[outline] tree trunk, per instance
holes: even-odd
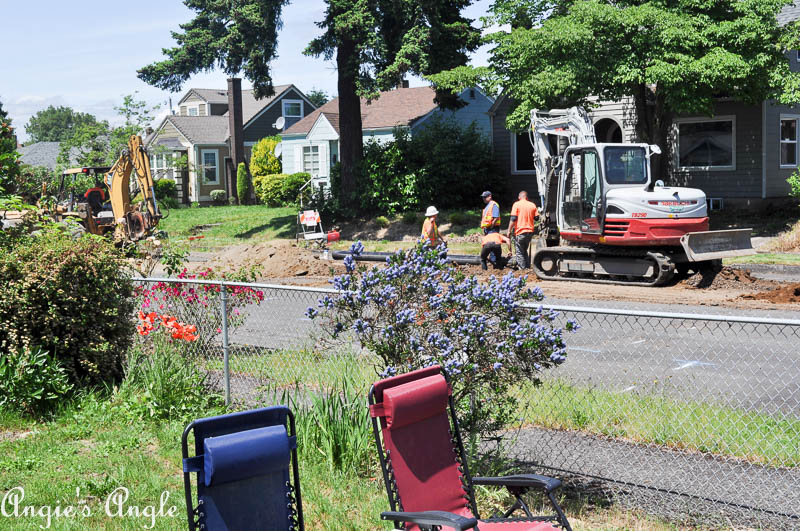
[[[340,133],[339,152],[341,167],[339,196],[344,206],[352,207],[354,203],[357,180],[357,175],[363,155],[363,140],[360,98],[357,92],[357,83],[358,67],[356,49],[356,43],[351,40],[343,40],[337,47],[338,91],[339,105],[339,125]]]
[[[654,94],[646,85],[640,84],[637,88],[634,98],[637,117],[636,122],[636,134],[640,142],[658,145],[661,149],[661,155],[653,155],[651,159],[651,169],[653,182],[658,179],[668,181],[670,154],[669,135],[673,120],[672,112],[667,107],[663,94],[658,91]]]

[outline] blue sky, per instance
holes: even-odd
[[[114,108],[125,95],[138,91],[138,97],[153,105],[160,104],[159,119],[167,112],[169,96],[176,104],[182,93],[173,94],[148,86],[136,77],[136,69],[162,58],[161,50],[174,44],[170,32],[191,18],[193,13],[179,0],[141,0],[130,2],[102,0],[75,0],[71,2],[0,0],[0,9],[6,51],[0,85],[0,100],[12,119],[22,142],[27,138],[23,128],[30,116],[50,105],[64,105],[114,123],[118,121]],[[273,63],[273,80],[276,84],[293,83],[305,91],[317,88],[336,94],[336,74],[334,64],[302,55],[302,49],[322,31],[313,23],[323,18],[324,0],[295,0],[284,8],[283,28],[279,35],[278,59]],[[183,88],[225,88],[227,75],[218,71],[195,75]],[[491,0],[477,0],[467,11],[467,16],[476,19],[486,13]],[[479,50],[473,58],[473,64],[486,64],[486,50]],[[422,80],[411,80],[412,86],[422,84]]]

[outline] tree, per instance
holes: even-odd
[[[785,52],[800,45],[799,24],[778,25],[776,16],[789,0],[721,0],[713,2],[660,2],[632,0],[558,0],[551,2],[536,0],[499,0],[493,7],[493,22],[500,24],[511,24],[512,31],[493,33],[487,40],[494,45],[489,68],[460,68],[432,78],[438,86],[454,90],[476,83],[502,88],[516,104],[506,120],[510,128],[520,131],[528,127],[530,109],[590,104],[590,96],[612,101],[632,97],[636,111],[636,131],[640,141],[660,145],[663,153],[655,169],[656,175],[665,176],[668,168],[668,138],[675,115],[683,113],[712,115],[716,98],[726,97],[754,105],[770,98],[785,104],[800,102],[800,73],[790,72]]]
[[[2,104],[2,102],[0,102],[0,121],[5,121],[5,120],[7,117],[7,111],[4,110]]]
[[[72,136],[75,130],[85,124],[94,124],[98,122],[93,115],[74,111],[72,108],[63,106],[55,107],[51,105],[46,109],[39,111],[30,118],[25,128],[32,142],[60,142],[66,140]]]
[[[306,95],[309,100],[318,108],[328,102],[331,99],[325,91],[320,89],[312,88]]]
[[[249,193],[249,181],[247,168],[244,163],[239,163],[237,170],[237,195],[240,205],[245,205],[248,203]]]
[[[325,32],[309,44],[306,54],[337,60],[340,130],[341,198],[346,205],[352,202],[356,183],[356,175],[362,156],[362,137],[360,97],[374,97],[378,92],[397,85],[406,73],[419,74],[434,73],[467,63],[467,53],[478,46],[480,39],[479,30],[471,26],[471,21],[461,16],[461,10],[473,0],[448,0],[433,2],[418,0],[327,0],[326,18],[318,24]],[[233,3],[208,0],[184,0],[185,4],[198,13],[190,23],[181,25],[182,33],[172,33],[178,47],[163,50],[167,59],[139,69],[139,78],[161,88],[177,91],[193,73],[219,67],[230,76],[242,72],[253,84],[256,97],[270,96],[274,93],[269,65],[276,54],[277,32],[281,25],[281,8],[289,0],[239,0]]]
[[[282,169],[282,165],[281,160],[276,157],[274,151],[276,146],[281,140],[281,136],[276,136],[265,137],[253,146],[250,162],[250,170],[254,177],[281,173]]]
[[[0,119],[0,199],[8,193],[8,189],[16,180],[20,173],[20,154],[16,151],[17,144],[16,137],[10,120],[7,116]]]

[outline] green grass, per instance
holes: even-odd
[[[670,447],[734,457],[767,466],[794,468],[800,466],[800,448],[796,443],[800,435],[800,418],[787,419],[694,401],[679,401],[672,398],[655,394],[620,393],[575,386],[559,380],[551,380],[539,386],[525,385],[518,390],[521,416],[529,423],[548,428],[574,430],[598,434],[639,443],[653,443]]]
[[[800,254],[794,253],[759,253],[759,254],[734,258],[724,259],[723,263],[727,265],[730,264],[764,264],[787,265],[800,265]]]
[[[182,240],[191,236],[202,235],[202,239],[193,241],[193,248],[213,248],[244,243],[255,243],[278,238],[294,238],[296,230],[297,208],[272,208],[261,205],[254,206],[222,206],[174,209],[170,211],[169,217],[161,222],[159,227],[167,232],[171,238]]]

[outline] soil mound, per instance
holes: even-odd
[[[253,245],[246,244],[230,247],[210,261],[208,265],[230,271],[245,267],[255,266],[261,269],[258,275],[261,279],[274,279],[310,276],[329,276],[333,274],[341,274],[344,268],[341,261],[323,260],[309,249],[299,246],[293,241],[275,241]]]
[[[732,268],[725,265],[718,273],[707,269],[692,275],[679,283],[689,287],[703,289],[727,289],[758,288],[763,281],[753,276],[749,270]]]
[[[800,303],[800,283],[783,286],[766,292],[743,295],[739,298],[749,300],[762,300],[777,303]]]

